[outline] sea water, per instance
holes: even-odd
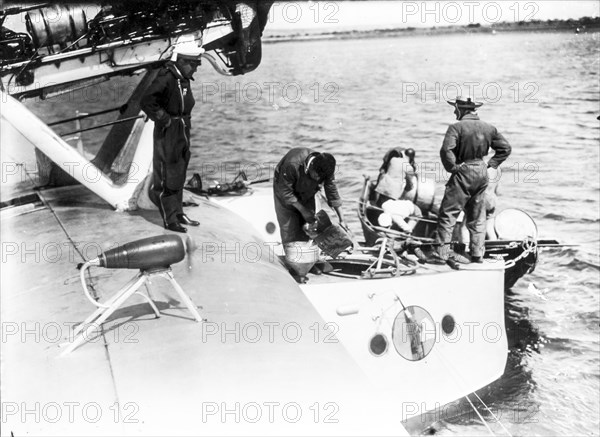
[[[373,33],[361,38],[306,40],[264,44],[262,65],[248,76],[221,77],[208,66],[201,67],[193,84],[197,105],[193,113],[192,152],[189,174],[200,172],[206,184],[229,181],[242,169],[252,181],[269,177],[280,158],[292,147],[304,146],[334,154],[338,163],[336,178],[345,203],[346,217],[357,235],[361,233],[355,211],[365,175],[376,176],[384,152],[392,147],[413,147],[420,171],[435,178],[442,187],[447,177],[440,167],[439,150],[448,124],[454,122],[453,109],[445,102],[459,94],[472,94],[485,104],[478,110],[482,119],[494,124],[514,148],[510,157],[502,166],[498,209],[519,208],[529,213],[538,225],[540,239],[556,239],[576,247],[542,250],[536,271],[522,278],[506,296],[506,322],[509,338],[508,362],[503,377],[478,393],[512,435],[597,435],[599,427],[600,356],[599,329],[600,162],[599,81],[600,56],[599,33],[540,32],[489,33],[380,37]],[[81,108],[67,96],[48,102],[25,102],[47,122],[73,116],[74,108],[89,112],[123,104],[127,88],[107,86],[88,90]],[[443,411],[436,428],[441,435],[480,435],[488,433],[475,414],[463,406],[455,411]],[[101,145],[102,130],[82,133],[85,147],[92,152]],[[502,432],[492,415],[479,408],[496,433]],[[113,120],[110,114],[84,125]]]
[[[419,168],[435,176],[442,185],[447,177],[439,165],[439,150],[448,124],[454,122],[453,109],[445,101],[470,91],[485,104],[478,110],[482,119],[495,125],[514,148],[510,158],[502,165],[498,209],[519,208],[529,213],[538,225],[540,237],[578,245],[571,248],[542,250],[536,272],[521,279],[505,298],[510,349],[504,377],[478,393],[512,435],[597,435],[599,428],[600,355],[599,336],[599,215],[599,148],[600,142],[599,33],[501,33],[299,41],[264,45],[263,62],[257,71],[242,77],[225,78],[205,68],[193,85],[198,105],[193,118],[193,154],[190,170],[202,173],[206,181],[231,179],[240,168],[252,179],[267,178],[282,155],[292,147],[309,147],[334,154],[339,164],[336,178],[345,202],[346,216],[357,234],[361,234],[355,211],[365,175],[376,176],[384,152],[392,147],[413,147]],[[443,417],[437,428],[442,435],[480,435],[488,433],[475,414],[462,408],[460,417]],[[481,409],[487,421],[496,419]],[[492,423],[495,432],[501,433],[500,425]]]

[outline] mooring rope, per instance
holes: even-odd
[[[453,380],[460,386],[464,386],[466,381],[460,376],[460,374],[452,364],[443,354],[439,354],[440,357],[445,366],[449,371]],[[478,393],[473,393],[485,408],[500,425],[501,427],[508,436],[512,437],[512,436],[505,426],[500,422],[499,418],[495,416],[491,410],[485,403],[477,394]],[[494,432],[493,432],[488,424],[481,414],[476,408],[467,395],[465,397],[469,403],[471,407],[479,417],[480,419],[491,435],[495,436]]]
[[[496,417],[492,411],[485,403],[478,394],[474,392],[473,394],[474,394],[484,407],[491,415],[494,419],[500,426],[506,434],[510,437],[512,437],[511,433],[508,430],[499,419],[499,418]]]
[[[487,429],[490,435],[495,436],[495,434],[494,433],[481,414],[476,408],[473,404],[467,394],[465,397],[471,406],[473,410],[477,414],[481,421]]]

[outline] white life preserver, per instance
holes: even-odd
[[[512,208],[507,208],[498,213],[495,218],[494,227],[499,240],[523,240],[529,238],[537,239],[538,235],[537,225],[530,215],[520,209]]]

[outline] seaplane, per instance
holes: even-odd
[[[258,68],[263,55],[261,38],[272,2],[247,0],[167,2],[120,1],[90,6],[48,4],[5,6],[0,13],[0,91],[2,182],[1,200],[2,434],[87,435],[404,435],[421,432],[428,424],[445,418],[446,406],[465,398],[482,420],[493,414],[475,392],[503,375],[508,353],[504,321],[504,263],[487,262],[478,267],[458,270],[422,265],[396,253],[390,238],[372,252],[359,250],[331,260],[338,275],[320,275],[301,285],[291,276],[280,244],[269,185],[246,183],[244,196],[205,196],[187,190],[188,215],[202,223],[183,238],[164,229],[158,212],[148,198],[152,161],[152,124],[140,109],[140,98],[178,42],[191,37],[206,50],[202,58],[222,75],[246,75]],[[35,102],[125,79],[135,82],[125,104],[59,119],[34,115]],[[109,133],[92,153],[81,144],[81,121],[114,114]],[[59,128],[73,124],[75,131],[59,134]]]

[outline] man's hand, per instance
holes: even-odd
[[[343,219],[343,217],[339,222],[339,226],[347,232],[349,232],[349,229],[347,225]]]
[[[293,204],[292,204],[301,214],[306,222],[309,223],[314,223],[316,220],[314,211],[312,211],[309,209],[305,207],[301,204],[301,203],[297,202]]]
[[[465,163],[461,163],[457,165],[456,165],[452,172],[451,173],[453,174],[458,173],[461,169],[463,167],[467,165]]]
[[[340,226],[347,231],[348,231],[348,228],[345,222],[344,217],[343,211],[341,207],[334,207],[334,209],[338,217],[338,221]]]
[[[166,123],[161,127],[161,131],[164,136],[166,132],[166,131],[170,126],[172,123],[172,121],[170,117],[169,117]]]
[[[304,210],[306,211],[301,212],[303,217],[306,222],[311,224],[315,222],[316,220],[314,213],[313,213],[307,209]]]
[[[309,238],[313,239],[317,238],[319,234],[316,230],[316,227],[314,223],[313,224],[305,223],[302,227],[304,231],[309,237]]]

